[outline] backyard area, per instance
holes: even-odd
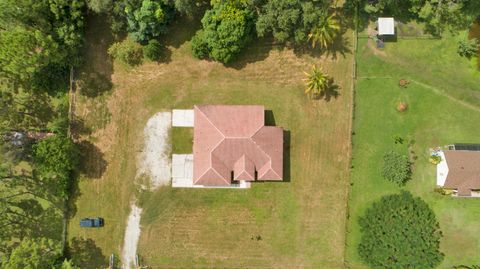
[[[448,35],[441,39],[417,38],[399,38],[397,42],[387,42],[382,50],[376,49],[373,40],[363,37],[359,39],[357,56],[358,76],[355,95],[353,153],[347,234],[346,262],[350,268],[368,268],[360,259],[357,248],[361,237],[359,229],[358,219],[373,202],[388,194],[399,193],[400,189],[406,189],[425,200],[434,211],[439,221],[443,236],[440,247],[445,256],[440,268],[450,268],[455,265],[467,265],[478,264],[478,253],[480,253],[480,227],[477,222],[480,217],[480,200],[455,198],[438,194],[434,191],[436,180],[436,167],[428,162],[429,149],[454,143],[479,143],[480,99],[480,75],[468,60],[457,55],[456,50],[457,42],[455,37]],[[383,154],[395,148],[400,148],[414,163],[412,180],[401,188],[383,178],[381,174]],[[400,102],[407,103],[407,108],[402,113],[396,110]],[[399,82],[402,78],[410,82],[406,88],[399,87]]]
[[[87,242],[94,251],[75,259],[84,268],[94,268],[106,265],[109,254],[120,255],[131,203],[135,200],[143,210],[140,223],[141,229],[138,251],[143,264],[158,268],[220,267],[225,268],[251,267],[286,268],[343,268],[344,262],[346,207],[350,150],[352,67],[353,56],[350,52],[353,35],[351,31],[345,32],[343,47],[333,55],[307,51],[297,51],[272,45],[271,40],[262,40],[249,45],[237,60],[227,66],[213,62],[195,59],[191,54],[189,41],[198,27],[198,21],[185,20],[174,25],[165,41],[168,51],[161,63],[147,62],[132,69],[118,64],[106,65],[105,55],[95,43],[107,42],[97,17],[86,36],[92,39],[87,54],[93,72],[112,76],[111,87],[96,96],[78,99],[76,113],[85,125],[78,137],[88,145],[83,152],[92,173],[83,172],[75,202],[76,211],[69,225],[70,242]],[[137,177],[138,155],[142,153],[144,140],[143,131],[148,119],[158,112],[173,109],[191,109],[194,104],[262,104],[268,112],[267,122],[285,128],[284,182],[260,183],[247,190],[217,189],[172,189],[169,185],[150,192],[141,188]],[[331,75],[340,95],[324,100],[313,100],[304,94],[304,71],[309,71],[314,63]],[[191,146],[192,133],[190,128],[173,128],[170,134],[174,152],[186,153]],[[83,230],[78,227],[79,219],[86,216],[101,216],[105,218],[105,227],[97,230]]]

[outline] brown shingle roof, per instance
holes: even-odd
[[[193,146],[194,158],[194,169],[193,180],[195,185],[220,186],[227,186],[231,184],[232,171],[234,180],[254,181],[256,175],[258,180],[282,180],[283,174],[283,131],[280,127],[264,126],[264,107],[255,105],[203,105],[194,107],[194,142]]]
[[[448,172],[444,187],[458,190],[458,195],[463,196],[470,196],[470,191],[480,189],[480,151],[454,150],[448,150],[444,152],[448,168]]]

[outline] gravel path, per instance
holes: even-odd
[[[171,112],[159,112],[149,119],[144,129],[144,136],[145,138],[144,149],[139,159],[137,177],[146,176],[150,177],[150,188],[155,189],[161,186],[168,185],[171,179],[171,165],[169,155],[170,146],[168,138],[168,134],[171,127]],[[131,212],[128,218],[125,233],[122,254],[123,269],[130,269],[134,268],[135,257],[137,253],[137,246],[141,232],[140,223],[142,209],[137,207],[134,202],[131,206]]]
[[[144,131],[145,140],[144,149],[139,161],[139,168],[136,177],[146,175],[150,177],[150,185],[151,189],[155,189],[161,186],[167,185],[170,183],[171,175],[171,162],[168,154],[171,147],[168,138],[169,129],[171,128],[171,112],[160,112],[152,116],[148,121]]]
[[[142,209],[138,207],[133,203],[131,207],[131,212],[128,218],[127,223],[124,240],[124,244],[122,253],[123,269],[129,269],[134,268],[135,255],[137,254],[137,245],[139,240],[140,234],[140,221]]]

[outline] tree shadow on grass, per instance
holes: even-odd
[[[101,178],[104,173],[106,169],[108,164],[104,157],[104,153],[100,151],[100,149],[89,141],[85,140],[79,143],[78,146],[80,152],[81,160],[79,167],[79,171],[87,177],[93,179],[97,179]]]
[[[169,25],[167,33],[160,37],[159,42],[167,47],[170,46],[174,48],[178,48],[188,41],[190,41],[197,31],[202,28],[201,20],[205,12],[209,6],[208,4],[202,4],[201,6],[196,8],[193,14],[189,16],[185,15],[181,15],[177,16],[173,22]],[[167,58],[162,61],[168,60],[167,63],[171,59]],[[164,55],[169,55],[167,51]]]
[[[79,139],[80,135],[90,135],[92,132],[92,128],[91,128],[88,126],[87,125],[83,119],[76,117],[72,120],[70,124],[71,132],[74,139]]]
[[[327,102],[331,101],[333,97],[335,99],[337,99],[340,95],[340,91],[339,93],[340,87],[336,84],[335,84],[333,79],[329,79],[327,88],[321,93],[323,94],[315,95],[313,97],[314,100],[319,100],[323,99]]]
[[[112,89],[113,84],[110,77],[108,77],[99,72],[93,70],[89,70],[86,72],[81,72],[76,80],[76,87],[82,90],[79,92],[86,97],[96,97]]]
[[[66,256],[70,258],[73,262],[73,263],[81,268],[105,268],[108,263],[107,257],[103,255],[102,251],[103,250],[96,245],[94,240],[89,238],[86,239],[74,237],[69,243],[67,250]]]
[[[85,44],[83,50],[85,61],[80,69],[76,71],[75,77],[77,81],[76,85],[80,88],[80,93],[88,97],[96,97],[107,91],[111,90],[112,86],[111,77],[113,73],[113,61],[111,57],[108,53],[108,49],[113,43],[114,39],[112,34],[107,16],[100,14],[92,13],[88,14],[86,19],[87,23],[87,30],[85,34]]]
[[[232,68],[240,70],[247,66],[248,64],[257,62],[265,60],[269,56],[271,49],[276,49],[280,50],[285,47],[282,45],[275,45],[273,42],[273,38],[259,38],[253,37],[251,41],[247,44],[232,62],[225,64],[226,67]]]

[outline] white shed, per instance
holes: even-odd
[[[394,18],[392,17],[380,17],[382,18],[378,18],[378,35],[395,35],[395,27]]]

